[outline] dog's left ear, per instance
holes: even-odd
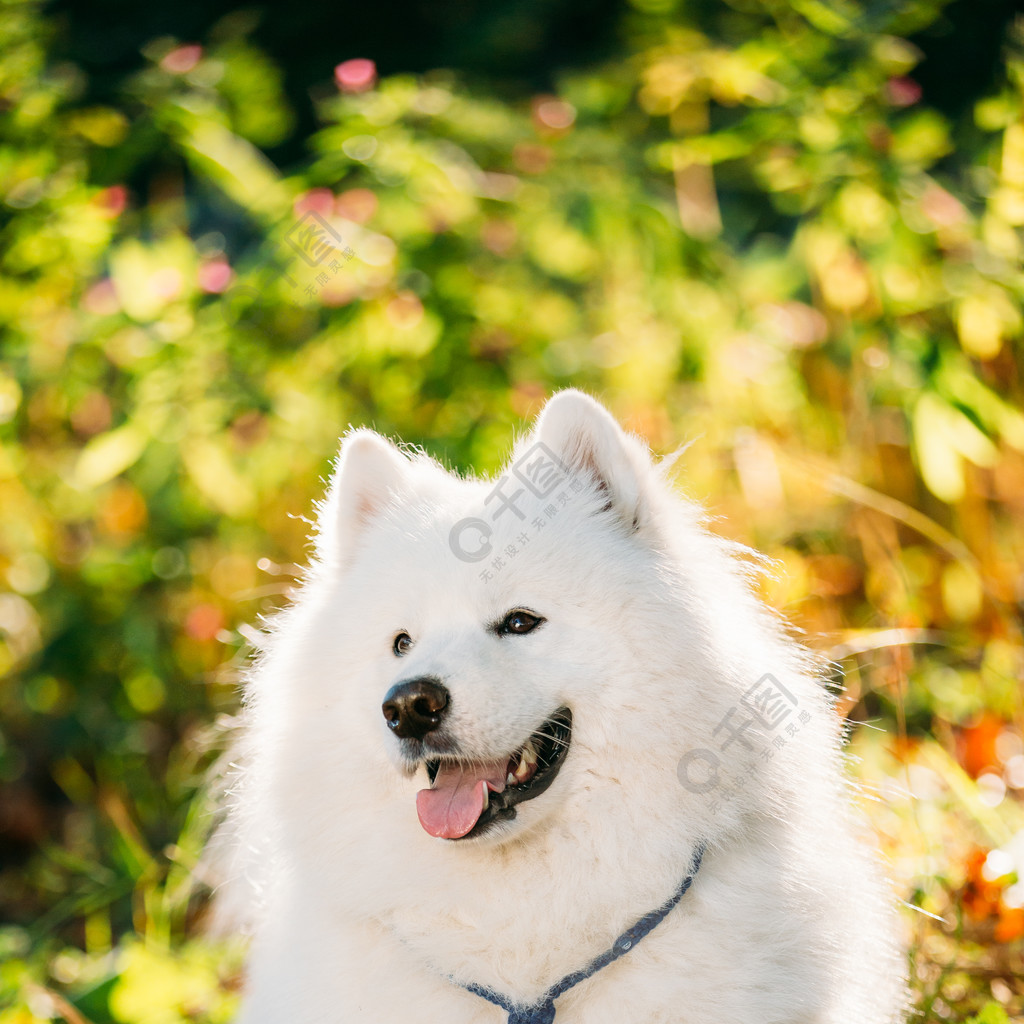
[[[545,406],[537,421],[533,438],[548,447],[569,471],[589,477],[606,496],[608,508],[614,511],[627,529],[635,533],[647,524],[648,517],[644,484],[651,467],[650,457],[644,446],[635,438],[625,433],[608,411],[596,400],[576,389],[566,389],[554,395]]]

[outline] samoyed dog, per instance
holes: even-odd
[[[316,525],[315,556],[294,605],[276,617],[249,682],[225,821],[215,841],[228,874],[221,903],[247,920],[253,937],[240,1024],[881,1024],[902,1019],[906,1003],[898,918],[868,845],[860,834],[842,766],[840,725],[815,666],[751,592],[749,557],[703,529],[701,512],[672,492],[665,468],[591,397],[571,389],[554,395],[497,480],[460,479],[423,454],[407,453],[369,429],[346,435]]]

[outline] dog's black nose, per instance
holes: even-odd
[[[449,699],[448,690],[434,677],[421,677],[396,684],[388,692],[382,705],[382,711],[390,729],[399,737],[421,739],[439,726],[447,710]]]

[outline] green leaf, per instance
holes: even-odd
[[[990,1001],[983,1008],[980,1013],[966,1020],[963,1024],[1010,1024],[1010,1020],[1004,1007],[995,1001]]]

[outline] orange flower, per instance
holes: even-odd
[[[958,735],[958,757],[963,767],[975,779],[987,768],[998,768],[999,760],[996,750],[996,742],[1006,723],[998,716],[986,711],[973,724],[963,728]]]
[[[988,856],[987,851],[976,848],[967,859],[967,877],[961,896],[961,903],[968,916],[976,920],[984,920],[999,913],[1002,886],[996,882],[988,881],[984,876],[983,870]]]
[[[1024,936],[1024,908],[1013,908],[1001,907],[999,914],[999,918],[994,931],[994,938],[996,942],[1007,943]]]

